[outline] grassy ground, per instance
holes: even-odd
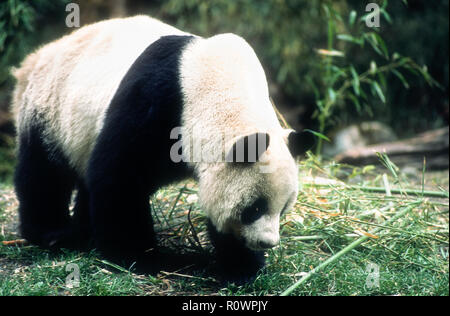
[[[282,239],[280,245],[267,253],[267,268],[251,283],[244,286],[222,285],[213,277],[214,262],[205,267],[189,266],[176,272],[162,272],[155,276],[138,275],[103,260],[95,252],[85,253],[66,251],[51,253],[30,245],[18,246],[0,245],[0,295],[278,295],[315,268],[327,261],[361,236],[368,238],[333,262],[325,266],[293,290],[292,295],[449,295],[449,226],[448,171],[435,173],[400,171],[387,162],[385,169],[353,168],[321,163],[310,157],[300,167],[301,191],[294,209],[283,218],[281,229]],[[187,181],[160,190],[150,201],[161,245],[171,251],[202,255],[211,253],[205,227],[205,217],[198,208],[195,182]],[[11,185],[0,185],[0,241],[17,239],[17,203]],[[80,277],[79,284],[72,282],[73,267],[78,268]],[[406,209],[406,213],[393,223],[384,224],[390,219]],[[430,197],[428,191],[438,192],[441,197]],[[382,192],[366,191],[371,187],[381,188]],[[386,188],[399,189],[391,194],[385,192]],[[402,193],[407,189],[413,189],[418,192]]]

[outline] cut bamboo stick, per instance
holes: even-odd
[[[317,272],[321,270],[325,267],[334,262],[347,253],[361,244],[369,238],[370,236],[364,235],[353,242],[334,255],[329,258],[321,264],[309,272],[298,281],[281,293],[281,296],[286,296],[290,295],[293,291],[303,284],[308,280]],[[383,223],[383,226],[389,225],[405,215],[413,209],[422,203],[422,201],[419,201],[412,203],[394,216]],[[378,227],[369,233],[374,235],[384,229],[383,227]]]

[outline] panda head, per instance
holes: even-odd
[[[238,137],[228,149],[225,163],[208,164],[199,170],[199,201],[217,232],[225,234],[230,234],[244,243],[247,248],[258,251],[274,247],[279,243],[279,231],[280,217],[287,211],[292,208],[297,198],[298,190],[298,170],[295,157],[302,154],[315,143],[312,134],[306,132],[298,133],[292,130],[284,130],[282,134],[260,132]],[[239,160],[237,152],[239,148],[244,151]],[[252,138],[257,140],[257,146],[253,146]],[[251,151],[256,149],[256,154],[252,157]]]
[[[263,68],[251,46],[242,38],[233,34],[220,34],[207,39],[194,38],[184,51],[180,63],[180,82],[183,94],[184,107],[182,116],[183,128],[183,148],[187,149],[186,158],[196,151],[191,149],[195,143],[202,144],[201,151],[214,154],[206,156],[214,157],[218,151],[226,160],[217,162],[205,162],[201,159],[185,159],[189,161],[196,161],[192,165],[199,183],[199,202],[202,209],[206,212],[213,227],[217,232],[232,236],[243,242],[248,249],[261,250],[275,246],[279,240],[279,226],[281,214],[291,208],[296,201],[298,190],[298,171],[295,157],[307,150],[312,145],[312,135],[308,133],[299,133],[281,128],[270,100],[267,81]],[[258,146],[254,146],[256,137]]]

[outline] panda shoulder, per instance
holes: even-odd
[[[224,34],[219,34],[209,38],[206,41],[207,44],[211,49],[223,52],[224,55],[232,51],[241,53],[247,51],[252,51],[252,49],[247,41],[243,38],[233,33],[222,33]]]

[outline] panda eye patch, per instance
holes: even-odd
[[[267,213],[268,208],[268,204],[266,199],[264,198],[258,198],[255,202],[248,207],[243,210],[241,214],[241,220],[242,224],[247,225],[251,224]]]

